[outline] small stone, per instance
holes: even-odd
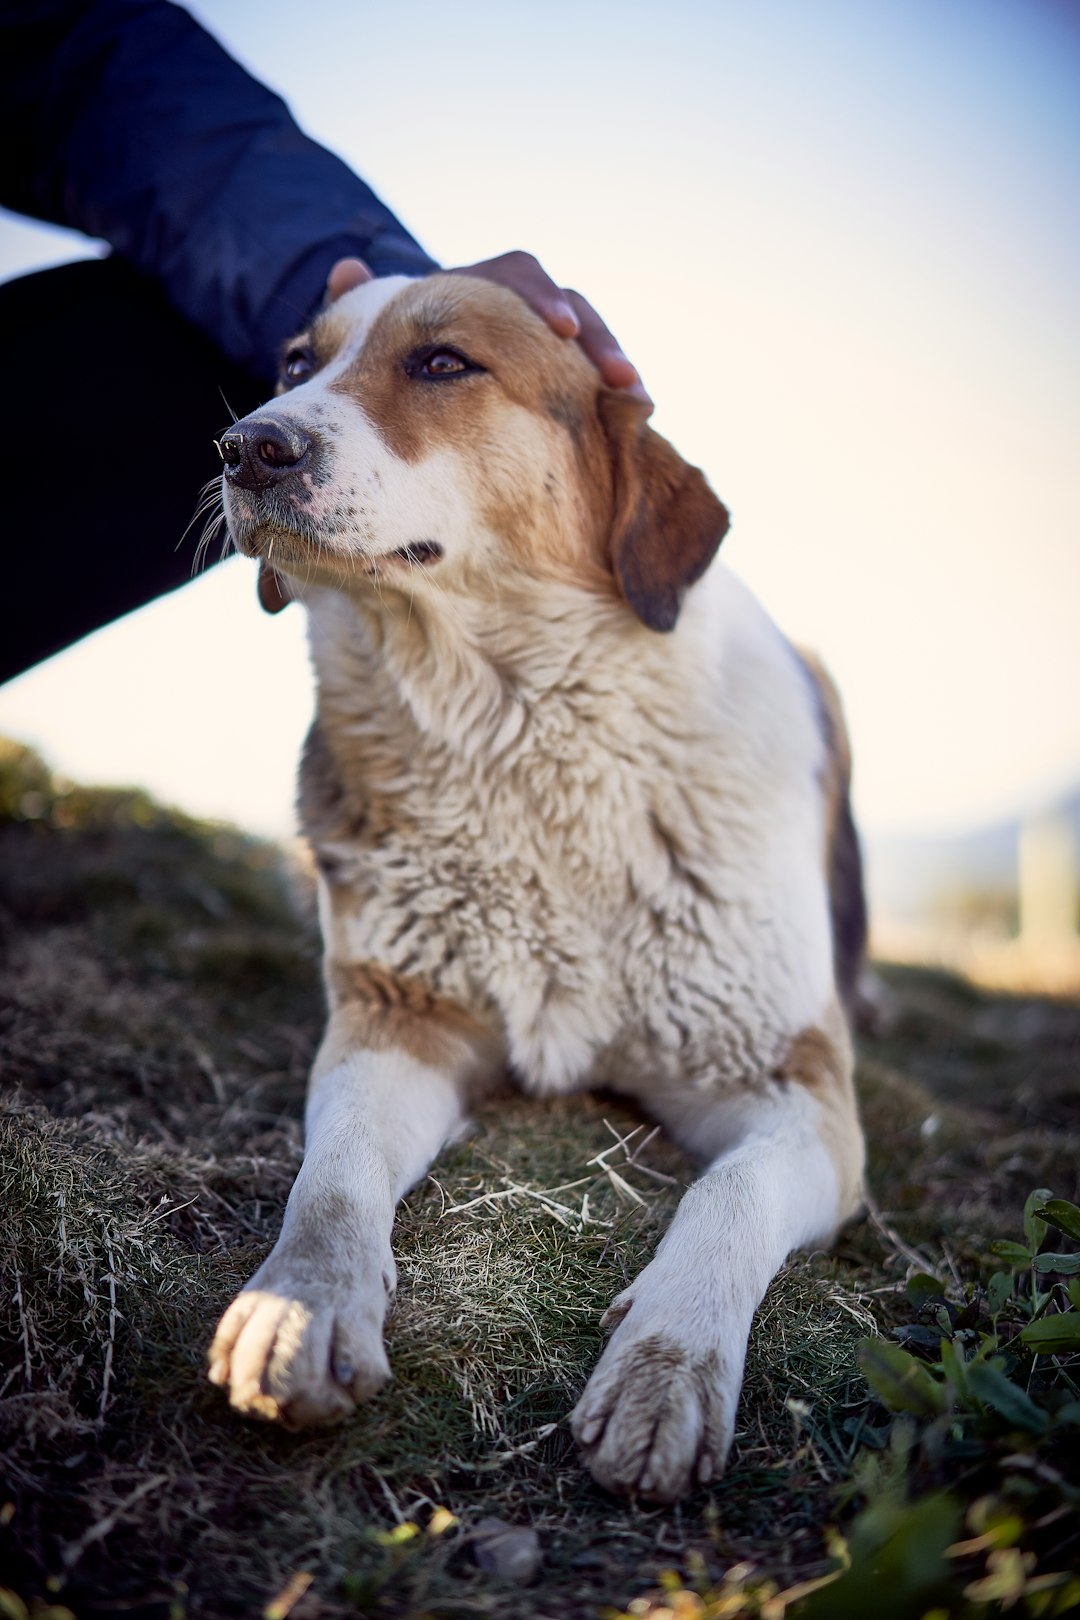
[[[524,1585],[534,1580],[541,1566],[541,1549],[538,1535],[534,1530],[513,1525],[493,1517],[481,1520],[472,1533],[472,1553],[475,1563],[486,1573]]]

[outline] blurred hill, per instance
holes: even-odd
[[[885,835],[865,839],[874,953],[891,960],[920,962],[947,967],[989,985],[1073,994],[1080,991],[1080,785],[1037,813],[1005,819],[964,833],[943,836]]]
[[[865,845],[873,908],[882,915],[900,922],[916,922],[940,910],[944,899],[961,890],[990,895],[1011,895],[1016,906],[1018,851],[1023,818],[1016,816],[968,831],[938,836],[887,834],[867,837]],[[1050,807],[1050,813],[1070,826],[1075,846],[1080,849],[1080,783]]]

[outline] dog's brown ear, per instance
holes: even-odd
[[[293,599],[284,579],[264,561],[260,559],[257,588],[259,603],[267,613],[275,614],[281,611]]]
[[[602,389],[599,398],[600,419],[608,440],[613,465],[614,499],[610,545],[612,567],[623,596],[638,617],[651,629],[668,632],[675,626],[684,590],[701,576],[713,558],[729,526],[729,513],[710,489],[701,471],[685,462],[668,442],[646,425],[647,405],[621,390]]]

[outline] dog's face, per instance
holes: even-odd
[[[392,277],[358,286],[324,311],[286,350],[278,397],[223,435],[225,512],[236,548],[293,577],[354,591],[403,589],[415,597],[463,592],[482,597],[514,578],[555,579],[604,596],[621,596],[645,624],[664,631],[675,624],[682,591],[705,570],[727,528],[727,513],[700,475],[644,423],[645,406],[604,386],[576,344],[559,339],[515,294],[478,278],[438,275],[418,281]]]

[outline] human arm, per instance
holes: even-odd
[[[371,190],[341,160],[302,134],[282,100],[250,76],[186,11],[163,0],[0,0],[0,144],[7,157],[0,179],[0,204],[99,237],[160,285],[173,305],[251,373],[272,378],[282,342],[309,317],[329,279],[331,297],[356,274],[347,267],[362,259],[374,274],[424,274],[438,267]],[[517,250],[456,271],[486,277],[517,291],[562,337],[576,338],[607,384],[645,396],[635,370],[595,311],[580,294],[558,287],[532,255]]]
[[[437,267],[384,204],[342,161],[302,134],[282,100],[250,76],[187,12],[162,0],[36,0],[0,6],[0,60],[4,62],[0,100],[0,148],[5,152],[0,201],[9,208],[107,240],[115,250],[162,286],[172,305],[256,376],[273,377],[280,345],[317,305],[334,262],[358,254],[379,274],[423,274]]]

